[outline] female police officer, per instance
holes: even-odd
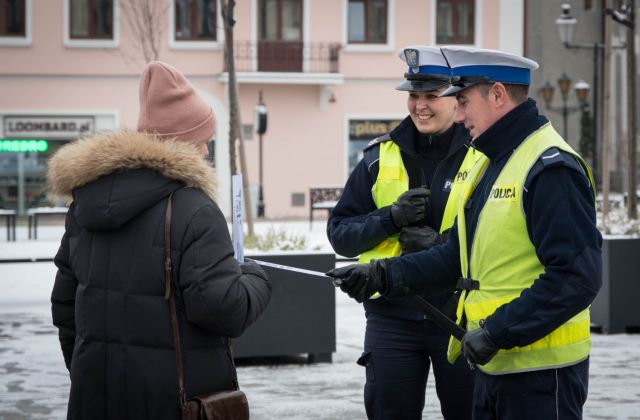
[[[341,198],[328,220],[328,237],[336,253],[347,256],[360,256],[359,263],[427,249],[440,241],[452,225],[457,210],[456,189],[479,154],[468,148],[469,134],[461,124],[454,124],[455,98],[439,98],[450,82],[450,70],[438,47],[414,46],[402,49],[400,57],[409,67],[404,80],[396,89],[408,92],[407,104],[409,115],[391,132],[370,142],[364,150],[364,156],[350,175]],[[421,419],[424,405],[427,377],[432,364],[443,416],[448,419],[470,419],[474,375],[462,360],[452,365],[447,362],[446,354],[448,335],[433,324],[415,305],[411,298],[391,300],[380,298],[367,300],[364,304],[367,320],[364,351],[357,363],[366,367],[365,404],[368,417],[373,419],[392,418]],[[435,306],[443,306],[454,287],[427,297]]]

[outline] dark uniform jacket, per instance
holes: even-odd
[[[545,268],[543,272],[530,288],[523,291],[520,297],[501,307],[487,320],[486,327],[501,349],[527,345],[545,336],[590,304],[601,286],[601,235],[597,228],[593,192],[583,168],[573,156],[553,148],[545,152],[528,173],[524,188],[524,211],[529,237],[535,247],[537,256]],[[471,246],[478,218],[494,182],[513,152],[529,135],[549,121],[539,114],[535,102],[528,100],[514,109],[472,142],[491,161],[466,206],[467,244]],[[457,225],[454,225],[446,243],[424,252],[387,260],[387,275],[390,282],[389,294],[399,296],[455,282],[461,273]],[[500,223],[495,223],[495,229],[500,229]]]
[[[424,223],[439,232],[441,222],[453,179],[466,155],[469,138],[468,132],[461,124],[455,124],[447,131],[438,135],[424,135],[419,133],[410,117],[406,117],[389,135],[373,141],[365,148],[363,158],[354,169],[345,186],[343,194],[329,217],[327,231],[328,237],[335,251],[343,256],[354,257],[373,248],[385,239],[400,232],[391,219],[390,206],[378,209],[373,201],[372,188],[376,181],[379,168],[378,163],[380,148],[379,144],[383,141],[393,141],[401,148],[404,165],[409,175],[410,188],[425,185],[431,189],[430,203]],[[366,311],[384,314],[388,316],[410,320],[423,320],[424,316],[410,299],[391,300],[384,298],[367,300],[364,304]],[[435,305],[442,306],[454,288],[446,286],[429,298]]]
[[[140,133],[125,132],[99,136],[67,145],[51,159],[48,176],[53,193],[74,195],[66,221],[66,231],[55,259],[58,270],[51,298],[53,322],[58,327],[61,347],[71,380],[68,419],[178,419],[180,415],[175,356],[169,304],[164,298],[164,217],[169,194],[174,192],[171,231],[174,288],[177,292],[179,326],[181,335],[187,396],[234,388],[235,368],[227,348],[229,337],[237,337],[262,314],[270,298],[270,285],[261,273],[244,274],[235,260],[226,221],[214,200],[214,174],[194,146],[184,143],[162,142]]]

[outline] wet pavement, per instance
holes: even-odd
[[[57,330],[51,324],[49,297],[56,269],[52,262],[31,262],[27,263],[0,263],[0,420],[35,419],[65,419],[69,382],[57,337]],[[365,419],[362,397],[364,382],[364,369],[355,363],[362,350],[365,322],[362,307],[341,293],[336,293],[336,351],[333,355],[333,363],[307,364],[306,358],[299,356],[243,362],[238,366],[238,376],[241,387],[248,396],[252,420],[296,419]],[[593,335],[589,395],[584,411],[584,419],[640,419],[640,334]],[[27,241],[26,229],[18,230],[18,241],[12,243],[0,242],[0,255],[4,258],[50,258],[56,253],[63,226],[41,226],[38,241]],[[325,251],[331,249],[326,240],[324,221],[319,221],[310,228],[306,222],[286,223],[286,230],[308,235],[309,249]],[[442,419],[431,376],[427,388],[424,419]],[[270,224],[263,226],[257,224],[256,229],[267,228]]]
[[[29,263],[25,264],[0,264],[0,419],[61,419],[65,417],[69,383],[58,342],[56,329],[51,325],[48,298],[55,271],[52,263]],[[241,364],[238,369],[239,381],[249,400],[253,419],[363,419],[362,392],[364,381],[364,369],[355,364],[363,342],[364,318],[361,307],[340,293],[336,298],[337,350],[333,355],[333,364],[308,364],[303,357],[267,359]],[[589,398],[585,408],[585,419],[640,419],[640,335],[605,335],[593,334]],[[423,419],[441,419],[431,378],[427,391],[427,402]]]

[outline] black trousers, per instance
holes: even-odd
[[[367,323],[364,352],[358,363],[366,367],[366,382],[364,396],[367,415],[369,419],[421,419],[424,406],[426,385],[429,371],[432,365],[435,379],[436,392],[440,401],[441,411],[445,419],[466,420],[471,418],[475,372],[470,370],[464,358],[459,358],[453,366],[447,361],[446,354],[449,336],[428,320],[420,321],[409,321],[392,318],[373,313],[367,313]]]
[[[490,419],[547,420],[582,419],[582,409],[587,397],[589,369],[589,360],[587,359],[577,364],[562,368],[503,375],[488,375],[481,372],[477,374],[474,396],[473,419],[481,420]]]

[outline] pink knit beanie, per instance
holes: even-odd
[[[213,138],[215,130],[215,119],[211,108],[196,92],[193,87],[179,70],[163,62],[157,61],[148,64],[141,75],[139,91],[140,109],[137,131],[156,134],[163,138],[176,138],[176,140],[196,144],[206,143]]]

